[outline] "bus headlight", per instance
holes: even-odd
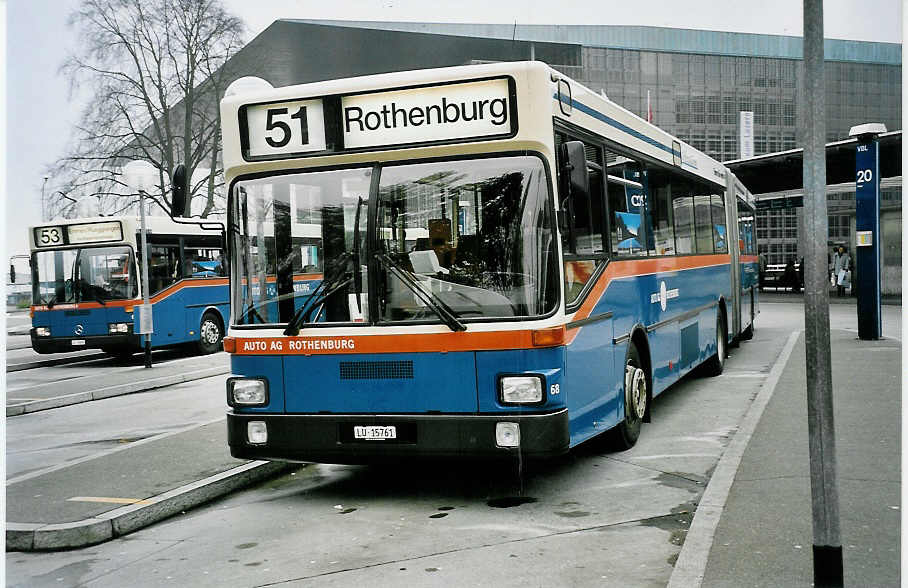
[[[39,337],[48,337],[52,334],[49,327],[36,327],[35,330],[35,335]]]
[[[540,375],[510,375],[499,377],[499,397],[502,404],[541,404],[544,400],[544,378]]]
[[[129,323],[109,323],[108,328],[109,334],[123,334],[129,332]]]
[[[232,407],[262,406],[267,405],[269,400],[267,380],[263,378],[230,378],[227,382],[227,398],[228,404]]]

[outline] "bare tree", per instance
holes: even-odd
[[[220,159],[220,128],[218,102],[231,78],[227,61],[242,47],[245,28],[241,20],[227,13],[219,0],[84,0],[69,18],[85,44],[65,62],[62,69],[75,87],[88,84],[91,95],[67,154],[50,168],[61,191],[77,198],[96,198],[100,210],[108,215],[133,207],[139,195],[122,172],[128,161],[148,161],[156,171],[154,182],[143,189],[157,203],[169,210],[170,178],[173,169],[182,162],[186,166],[187,176],[185,215],[189,216],[194,198],[204,198],[203,217],[223,210],[223,198],[218,193],[224,182]],[[59,210],[71,203],[51,197],[51,206]]]

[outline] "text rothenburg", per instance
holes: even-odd
[[[360,106],[350,106],[344,108],[345,133],[372,131],[383,129],[395,129],[401,127],[441,124],[453,124],[461,122],[487,121],[496,126],[501,126],[508,121],[508,111],[507,98],[499,98],[468,101],[449,101],[443,96],[440,104],[402,108],[394,102],[382,105],[381,109],[364,111]]]

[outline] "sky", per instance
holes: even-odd
[[[802,3],[795,0],[688,0],[635,0],[631,2],[604,2],[600,0],[519,0],[459,0],[455,2],[415,0],[348,0],[329,2],[322,0],[223,0],[227,9],[247,22],[249,40],[279,18],[402,21],[514,23],[523,24],[610,24],[643,25],[800,36],[802,29]],[[6,8],[6,180],[4,185],[6,241],[7,255],[27,253],[26,227],[40,222],[42,187],[48,195],[58,188],[51,176],[44,182],[47,167],[65,151],[84,96],[71,94],[67,81],[59,74],[59,67],[80,41],[67,25],[67,17],[79,0],[0,0],[0,9]],[[900,43],[903,18],[901,0],[825,0],[825,37]]]

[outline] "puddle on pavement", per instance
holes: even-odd
[[[488,500],[487,505],[494,508],[510,508],[519,506],[523,504],[533,503],[537,502],[537,499],[532,497],[518,496],[512,497],[502,497]]]

